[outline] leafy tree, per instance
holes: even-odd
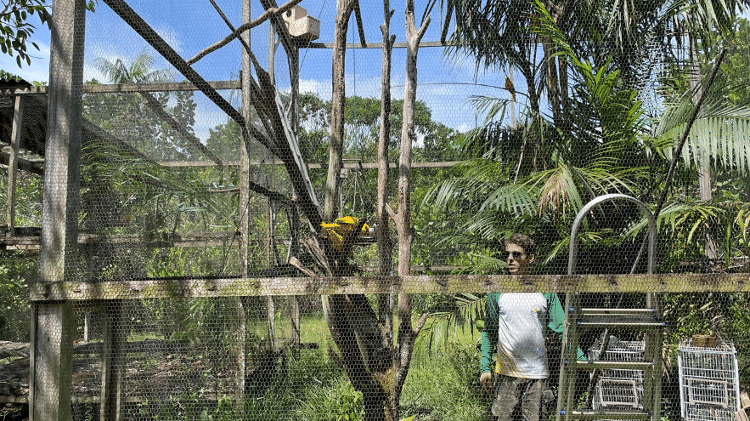
[[[93,122],[111,133],[119,139],[126,141],[154,160],[184,160],[203,155],[196,148],[196,144],[185,137],[194,137],[193,126],[195,122],[196,103],[192,98],[193,92],[179,92],[172,94],[165,92],[160,92],[155,95],[146,92],[136,93],[94,94],[86,96],[84,102],[84,114]],[[173,76],[169,70],[152,70],[154,58],[144,49],[130,64],[126,64],[121,58],[112,63],[102,58],[94,60],[95,66],[107,77],[109,82],[119,84],[173,82]],[[97,84],[97,80],[91,80],[88,84]],[[168,123],[165,118],[173,120]]]
[[[497,250],[502,239],[514,231],[523,231],[544,239],[539,256],[546,254],[548,263],[555,259],[558,251],[565,249],[573,217],[583,205],[595,196],[614,192],[638,194],[640,186],[651,178],[650,166],[655,164],[650,156],[642,135],[645,122],[636,91],[622,82],[621,72],[609,61],[598,67],[592,61],[579,58],[550,15],[541,6],[536,10],[537,32],[553,43],[552,52],[566,63],[572,82],[568,104],[571,111],[564,130],[556,127],[554,121],[544,121],[540,128],[547,142],[534,158],[546,168],[535,170],[521,166],[524,150],[516,149],[528,134],[528,127],[521,131],[478,128],[469,139],[467,147],[485,155],[468,163],[463,176],[440,184],[426,197],[448,211],[459,212],[467,221],[448,242],[458,241],[473,245],[469,252],[483,257]],[[626,218],[617,223],[621,229],[627,226]]]
[[[27,43],[29,43],[37,50],[39,50],[38,44],[27,39],[35,32],[36,27],[28,21],[29,16],[36,14],[43,25],[49,25],[49,21],[51,16],[46,0],[10,0],[3,2],[3,8],[0,12],[0,48],[3,53],[16,58],[17,66],[21,67],[24,62],[29,65],[31,64],[31,57],[27,51]]]
[[[746,41],[750,36],[750,23],[746,18],[741,18],[736,20],[731,31],[730,30],[726,36],[718,41],[716,47],[727,47],[728,53],[724,60],[716,83],[726,86],[725,95],[726,100],[734,104],[742,106],[750,106],[750,71],[748,71],[748,63],[750,63],[750,46]]]

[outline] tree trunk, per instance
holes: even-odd
[[[412,328],[410,298],[406,293],[399,297],[400,324],[397,346],[393,345],[392,297],[384,296],[379,299],[378,314],[373,310],[365,295],[335,295],[323,297],[324,310],[331,334],[338,349],[338,354],[329,349],[332,357],[342,365],[355,389],[362,392],[365,406],[365,421],[394,421],[398,419],[398,403],[411,358],[415,338],[424,322],[424,317],[416,329]],[[398,216],[387,205],[388,166],[387,157],[389,135],[391,46],[395,39],[389,35],[389,24],[393,11],[389,10],[389,0],[384,0],[385,22],[381,28],[384,40],[381,123],[379,143],[378,210],[379,249],[381,274],[388,275],[393,271],[387,213],[395,220],[399,238],[399,274],[408,275],[410,270],[411,232],[409,221],[409,183],[411,160],[411,147],[415,137],[413,120],[416,97],[416,60],[419,43],[429,23],[429,16],[418,31],[415,27],[413,1],[409,1],[406,9],[408,42],[407,77],[399,181]],[[338,7],[333,64],[333,88],[330,161],[324,208],[324,220],[335,219],[343,145],[344,83],[343,66],[347,21],[357,2],[339,0]],[[338,254],[329,247],[325,251],[334,275],[342,275],[344,270],[349,267],[345,261],[349,256]]]
[[[384,23],[380,26],[383,38],[381,86],[381,106],[378,148],[377,221],[377,232],[379,264],[379,273],[383,276],[390,276],[393,271],[393,261],[392,257],[393,245],[390,238],[389,219],[387,210],[389,171],[388,151],[389,147],[391,126],[390,122],[391,106],[391,93],[390,95],[392,45],[395,40],[395,35],[390,35],[390,20],[394,11],[390,9],[389,0],[384,0]],[[384,339],[386,341],[385,346],[392,343],[393,321],[392,317],[393,301],[393,294],[388,295],[380,295],[378,305],[379,319],[389,333]]]
[[[410,179],[412,146],[416,138],[414,123],[417,83],[417,59],[420,42],[430,22],[430,15],[426,17],[419,28],[416,27],[414,12],[414,0],[407,0],[406,9],[406,40],[407,46],[406,69],[399,169],[398,194],[398,213],[395,218],[399,247],[398,276],[406,276],[410,275],[410,266],[411,248],[413,237],[410,222]],[[399,328],[395,362],[396,366],[396,376],[393,386],[393,398],[397,402],[400,396],[409,368],[415,339],[422,325],[421,324],[414,330],[411,319],[411,298],[409,294],[399,293],[398,302]]]
[[[688,39],[690,51],[690,58],[689,62],[690,72],[690,83],[693,95],[693,100],[696,104],[702,93],[700,66],[697,55],[696,39],[689,34]],[[699,175],[699,197],[701,201],[708,201],[712,199],[711,179],[710,168],[710,156],[705,153],[700,153],[700,165],[698,169]],[[718,248],[709,231],[706,229],[704,253],[707,259],[714,260],[718,258]]]
[[[332,295],[323,297],[324,312],[333,338],[339,353],[329,350],[333,358],[343,366],[354,388],[362,392],[365,405],[365,419],[375,421],[387,420],[391,421],[387,389],[382,385],[387,383],[387,373],[392,364],[391,344],[385,342],[383,338],[390,335],[375,313],[364,295]],[[332,64],[332,84],[331,139],[328,177],[326,187],[323,219],[327,221],[335,220],[338,210],[338,192],[340,188],[340,174],[342,165],[345,95],[345,71],[344,67],[348,21],[357,4],[356,0],[338,0]],[[326,247],[326,254],[333,276],[348,275],[345,271],[349,268],[346,260],[349,256],[337,252],[330,247]]]
[[[323,218],[327,223],[335,220],[338,210],[338,195],[340,187],[340,175],[342,167],[343,140],[344,134],[345,82],[345,65],[346,41],[349,19],[354,9],[357,0],[338,0],[335,27],[332,63],[332,77],[331,122],[329,164],[325,195]]]

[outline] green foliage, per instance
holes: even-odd
[[[456,236],[445,239],[454,243],[458,237],[480,238],[485,245],[498,245],[509,233],[521,231],[546,239],[541,248],[548,262],[554,259],[558,249],[554,244],[565,239],[574,216],[586,202],[599,195],[616,192],[633,193],[642,181],[649,178],[649,158],[639,138],[643,122],[640,102],[636,98],[636,91],[626,88],[620,78],[620,72],[608,62],[598,68],[590,61],[579,59],[544,8],[538,6],[536,32],[554,42],[556,54],[568,61],[573,87],[568,120],[565,127],[556,127],[554,122],[545,122],[541,127],[544,141],[543,154],[536,159],[547,167],[532,171],[522,165],[521,158],[505,151],[513,146],[512,131],[506,134],[490,121],[466,140],[478,146],[468,146],[468,150],[483,151],[483,157],[467,161],[463,175],[437,184],[424,199],[428,202],[433,201],[444,211],[457,212],[465,220]],[[533,135],[530,127],[522,135],[527,138]]]
[[[413,415],[415,420],[449,420],[476,421],[489,419],[488,409],[490,402],[488,396],[478,387],[479,371],[479,353],[472,341],[461,340],[451,343],[442,353],[434,354],[427,358],[416,357],[411,367],[402,395],[400,416],[405,419]]]
[[[423,308],[428,302],[430,307],[422,312],[429,313],[429,318],[418,338],[415,348],[415,357],[425,361],[436,355],[440,355],[446,352],[458,343],[469,344],[479,339],[478,333],[484,325],[486,302],[484,294],[461,293],[450,296],[440,295],[418,295],[413,298],[417,307],[421,302]]]
[[[302,419],[314,421],[350,421],[361,420],[364,414],[364,405],[361,392],[356,391],[346,377],[341,377],[333,384],[327,387],[322,387],[314,388],[306,395],[301,407],[296,413],[297,419]]]
[[[746,41],[750,36],[750,22],[744,18],[740,18],[733,23],[733,27],[731,31],[727,31],[725,38],[719,40],[716,47],[726,47],[728,51],[723,63],[716,83],[726,86],[724,96],[730,103],[745,106],[750,106],[750,72],[748,69],[748,63],[750,63],[750,46]],[[706,46],[713,49],[713,46]]]
[[[29,43],[37,50],[39,50],[38,44],[27,40],[34,32],[36,27],[28,22],[28,16],[36,14],[43,25],[49,25],[49,21],[51,16],[46,0],[11,0],[4,2],[2,11],[0,11],[0,49],[3,53],[15,58],[19,69],[25,61],[26,65],[31,65],[31,57],[27,52],[27,43]]]
[[[23,171],[17,171],[17,176],[15,192],[15,223],[17,227],[38,227],[41,225],[42,197],[42,178],[38,175]],[[0,203],[7,203],[8,182],[7,169],[0,169]],[[3,214],[2,219],[4,220],[6,215]]]
[[[37,262],[38,254],[21,251],[0,251],[0,304],[0,340],[23,342],[27,342],[30,330],[29,321],[31,317],[30,312],[30,304],[28,300],[29,286],[37,278]]]

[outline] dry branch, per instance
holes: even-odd
[[[206,48],[187,61],[188,64],[192,65],[208,54],[221,48],[240,36],[243,32],[258,26],[272,17],[283,13],[300,3],[303,0],[291,0],[281,7],[271,8],[268,9],[259,17],[250,22],[244,24],[233,30],[232,33],[220,41]]]

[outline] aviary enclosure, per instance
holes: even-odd
[[[454,0],[360,2],[356,0],[150,2],[55,0],[51,6],[49,83],[3,80],[0,101],[4,216],[0,240],[0,397],[5,417],[39,420],[241,419],[490,420],[490,399],[481,391],[479,341],[485,322],[485,295],[492,292],[557,293],[564,312],[563,332],[546,335],[551,397],[544,400],[543,416],[552,419],[732,420],[744,414],[750,315],[748,171],[750,102],[745,79],[750,30],[742,14],[747,3],[656,2],[476,1]],[[504,240],[517,231],[533,237],[537,249],[531,275],[506,275]]]

